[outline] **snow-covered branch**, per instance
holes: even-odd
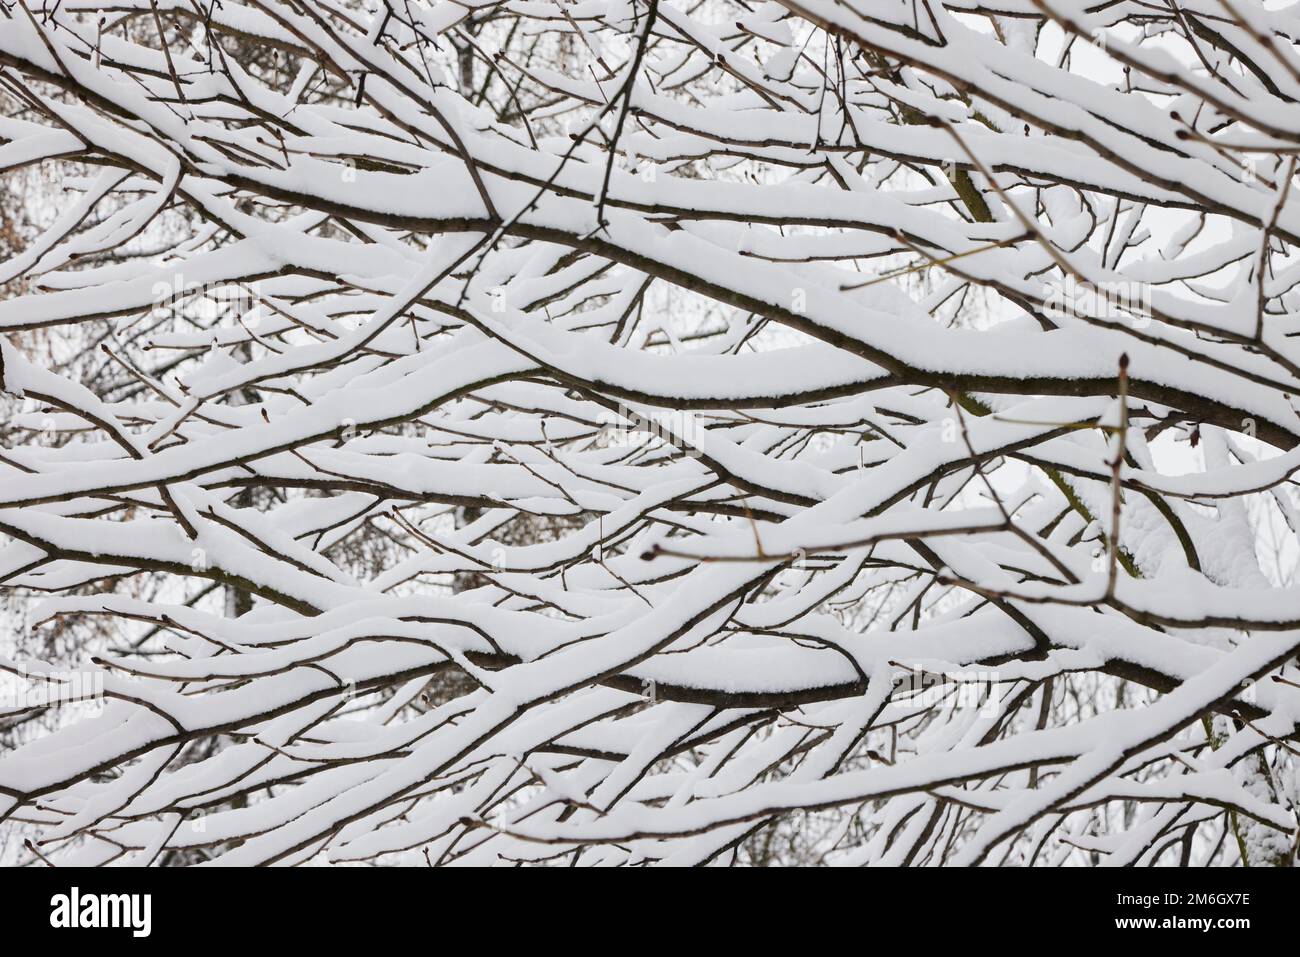
[[[834,864],[1289,863],[1295,858],[1300,627],[1294,474],[1300,467],[1300,190],[1300,12],[1253,0],[1088,4],[1073,0],[487,0],[62,0],[0,0],[0,173],[39,182],[23,192],[37,223],[0,261],[0,579],[16,636],[0,659],[0,819],[53,863],[830,863]]]

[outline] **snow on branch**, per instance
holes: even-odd
[[[1295,859],[1300,697],[1300,547],[1293,477],[1300,468],[1300,189],[1300,7],[1241,0],[1087,4],[1074,0],[485,0],[0,0],[0,628],[0,854],[37,864],[897,864],[1289,864]]]

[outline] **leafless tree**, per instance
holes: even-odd
[[[1300,10],[1249,0],[779,0],[379,0],[0,0],[0,170],[16,202],[1,217],[0,579],[14,631],[0,725],[41,729],[0,741],[0,825],[29,836],[22,863],[717,864],[1291,864],[1296,856],[1300,622],[1293,473],[1300,467],[1300,198],[1292,188],[1300,142]]]

